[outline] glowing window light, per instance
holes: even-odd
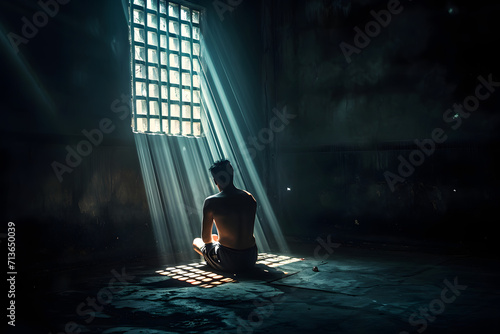
[[[226,274],[215,273],[209,270],[197,269],[201,267],[207,268],[206,264],[201,262],[199,263],[192,263],[185,265],[179,265],[175,267],[168,267],[163,270],[158,270],[154,273],[165,276],[175,280],[204,288],[210,288],[227,283],[237,283],[238,281]],[[295,258],[287,256],[264,253],[259,253],[257,264],[263,264],[272,268],[289,264],[295,262],[305,260],[302,258]],[[263,271],[268,272],[268,269]],[[289,273],[285,272],[283,273],[287,274]]]
[[[301,258],[294,258],[286,256],[281,255],[281,256],[270,254],[265,253],[261,253],[258,257],[257,264],[261,264],[266,265],[269,267],[276,267],[296,262],[304,260]]]
[[[130,0],[130,33],[132,61],[132,96],[133,100],[132,117],[132,126],[134,133],[161,134],[194,137],[201,137],[203,133],[202,129],[200,92],[201,88],[199,81],[201,48],[200,44],[201,34],[201,14],[198,9],[190,8],[172,1],[160,0]]]
[[[230,277],[209,271],[205,270],[197,269],[200,267],[206,267],[206,264],[202,262],[198,263],[193,263],[186,265],[179,265],[175,267],[169,267],[164,270],[158,270],[154,272],[160,275],[167,276],[172,279],[206,288],[210,288],[221,284],[237,282]]]

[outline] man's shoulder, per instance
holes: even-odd
[[[218,198],[218,195],[220,194],[216,194],[206,197],[205,202],[205,203],[209,203],[213,201],[214,199]]]
[[[205,202],[204,200],[205,205],[211,205],[209,204],[217,202],[219,201],[225,197],[223,194],[219,193],[206,197]]]
[[[253,195],[249,192],[245,190],[241,190],[244,196],[250,199],[254,202],[256,202],[256,201]]]
[[[228,194],[222,192],[209,196],[205,199],[205,203],[207,204],[218,200],[224,200],[230,198],[240,197],[240,196],[251,199],[255,202],[255,199],[251,193],[245,190],[240,189],[236,189],[236,191],[232,193]]]

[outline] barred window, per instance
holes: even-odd
[[[200,89],[200,63],[201,49],[200,44],[201,34],[200,27],[201,13],[199,9],[195,9],[182,3],[162,0],[130,0],[130,34],[132,58],[132,127],[134,132],[143,133],[202,137]]]

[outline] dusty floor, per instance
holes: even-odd
[[[103,264],[99,269],[78,269],[61,273],[58,279],[42,289],[35,287],[28,305],[20,305],[17,311],[17,325],[13,333],[269,333],[461,333],[498,332],[497,318],[500,314],[499,261],[493,258],[473,256],[463,252],[424,252],[407,249],[388,249],[381,247],[356,246],[317,240],[311,243],[302,243],[289,254],[261,254],[255,273],[239,276],[217,273],[207,267],[195,255],[190,263],[160,266],[152,265],[147,262]]]

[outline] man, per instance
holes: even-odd
[[[228,160],[221,160],[214,163],[210,168],[211,175],[220,192],[205,199],[203,208],[202,237],[194,239],[193,246],[195,251],[204,257],[207,264],[217,270],[235,273],[250,269],[255,265],[257,258],[257,249],[253,232],[257,205],[255,199],[249,192],[236,188],[233,183],[233,168]],[[215,223],[218,234],[212,234],[212,228]]]

